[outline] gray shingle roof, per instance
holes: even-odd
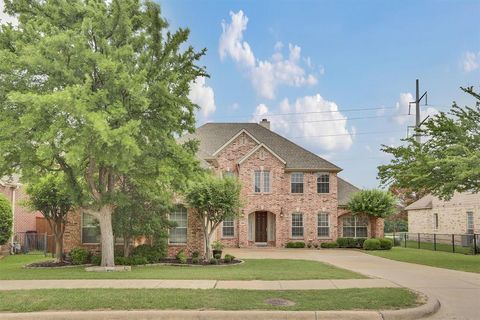
[[[356,192],[361,190],[348,182],[337,176],[337,184],[338,192],[337,196],[338,200],[338,204],[339,206],[343,206],[347,205],[351,195]]]
[[[411,210],[428,209],[432,209],[432,204],[433,196],[429,194],[421,198],[415,202],[414,202],[405,208],[405,210]]]
[[[207,123],[198,128],[195,133],[186,135],[180,138],[180,142],[195,139],[200,141],[198,156],[203,159],[210,156],[243,129],[244,129],[259,141],[267,146],[280,157],[285,160],[287,169],[304,169],[336,171],[341,171],[342,169],[309,151],[270,130],[256,123]]]

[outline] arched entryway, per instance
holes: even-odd
[[[250,244],[260,246],[275,246],[275,240],[276,220],[275,216],[272,212],[266,211],[256,211],[249,214],[248,219],[248,239]]]

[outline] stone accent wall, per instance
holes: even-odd
[[[410,233],[426,233],[449,234],[465,234],[467,231],[467,212],[473,212],[474,220],[474,229],[475,233],[480,233],[480,194],[462,193],[456,193],[450,201],[443,201],[437,198],[433,198],[432,203],[432,209],[408,210],[408,224]],[[435,229],[434,218],[434,213],[438,214],[438,229]]]

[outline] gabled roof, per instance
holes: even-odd
[[[337,195],[338,203],[339,206],[346,206],[352,194],[358,191],[360,191],[360,189],[339,177],[337,175],[337,185],[338,191]]]
[[[326,160],[303,148],[287,139],[264,127],[256,123],[207,123],[198,128],[193,134],[187,134],[179,139],[180,142],[195,139],[200,141],[198,157],[211,157],[215,154],[237,135],[244,130],[258,141],[266,146],[282,159],[286,162],[286,169],[290,170],[294,169],[326,171],[341,171],[342,169]]]
[[[278,159],[278,160],[284,164],[286,164],[286,161],[279,156],[264,144],[262,143],[261,143],[254,148],[242,158],[238,161],[238,165],[242,163],[249,158],[256,152],[260,149],[263,148],[265,149]]]
[[[432,209],[433,206],[432,205],[433,196],[429,194],[421,198],[415,202],[414,202],[405,208],[405,210],[411,210],[428,209]]]

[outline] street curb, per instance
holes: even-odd
[[[426,303],[418,307],[408,309],[392,310],[384,310],[379,312],[384,320],[408,320],[419,319],[435,314],[439,310],[441,306],[440,301],[436,297],[430,296],[417,292],[417,294],[422,295],[427,299]]]

